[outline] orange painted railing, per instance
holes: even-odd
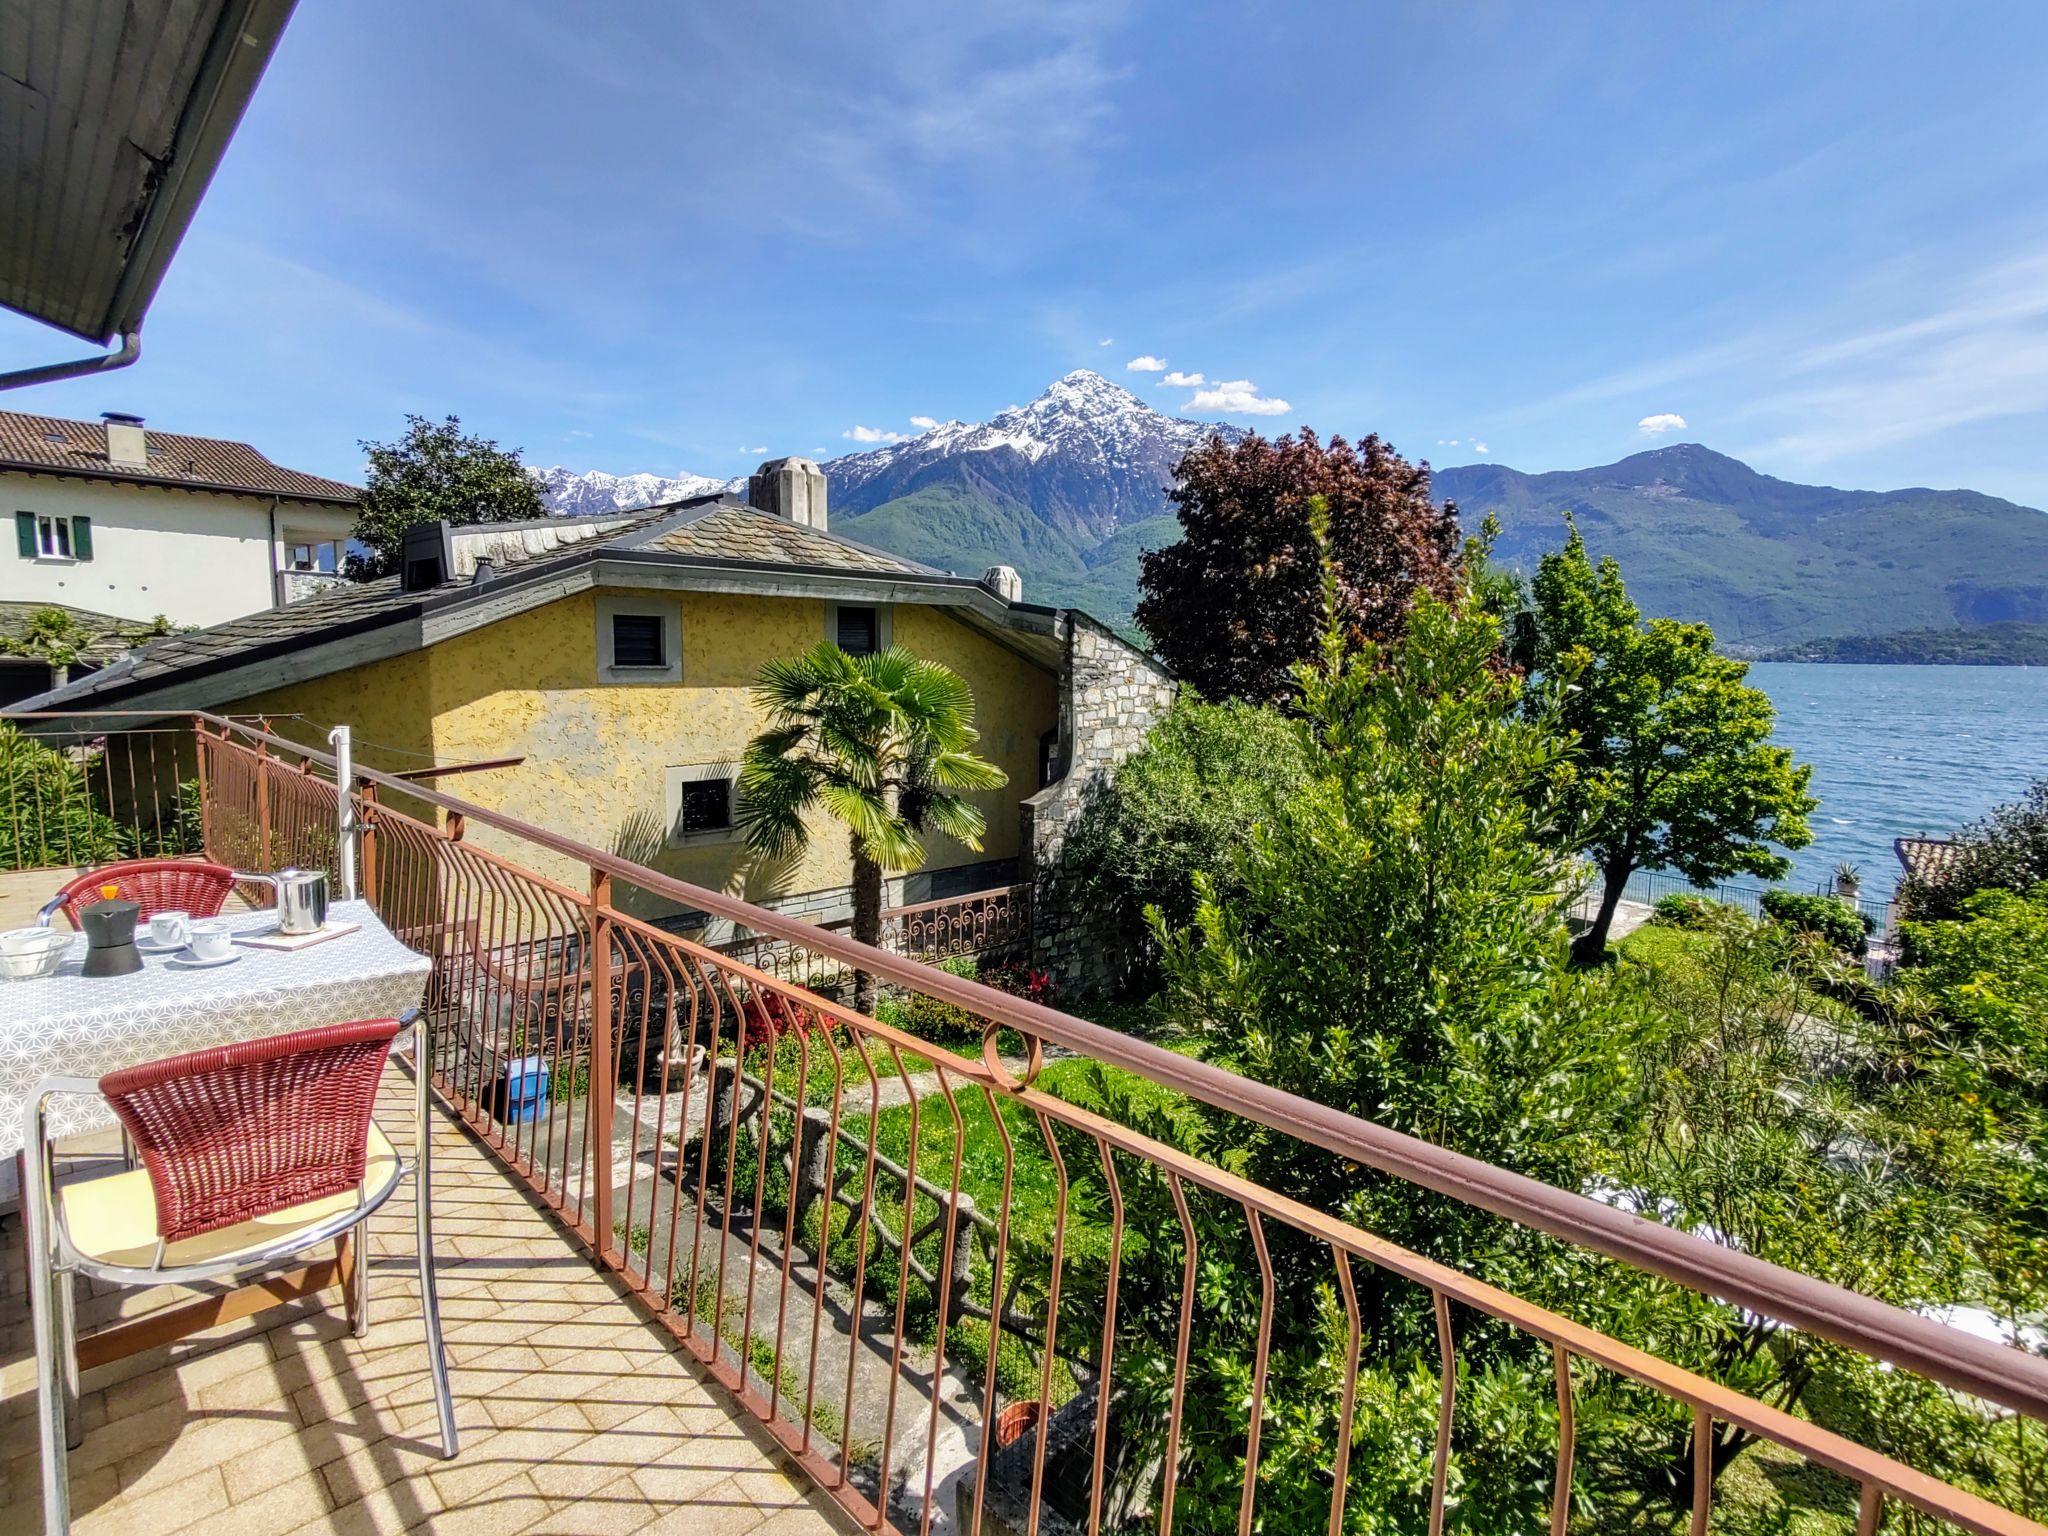
[[[1332,1154],[2036,1420],[2048,1418],[2048,1362],[888,952],[665,876],[557,833],[373,772],[351,784],[365,893],[395,932],[436,961],[429,992],[434,1086],[829,1494],[868,1528],[928,1531],[937,1518],[987,1530],[1261,1527],[1262,1447],[1275,1354],[1312,1341],[1274,1336],[1283,1302],[1326,1293],[1340,1367],[1329,1376],[1326,1530],[1345,1529],[1361,1357],[1382,1322],[1361,1315],[1359,1278],[1372,1272],[1413,1283],[1441,1360],[1433,1445],[1418,1525],[1443,1530],[1457,1458],[1459,1344],[1477,1318],[1546,1352],[1554,1375],[1556,1446],[1536,1526],[1594,1528],[1605,1518],[1576,1459],[1580,1405],[1602,1372],[1681,1404],[1691,1423],[1690,1530],[1706,1531],[1731,1435],[1771,1442],[1853,1483],[1855,1529],[1872,1533],[1893,1508],[1977,1532],[2045,1536],[2029,1517],[1301,1203],[1045,1090],[1038,1082],[1049,1048],[1089,1057]],[[254,844],[280,862],[320,862],[343,794],[325,757],[232,721],[197,717],[207,848],[219,855]],[[630,914],[660,905],[723,917],[836,970],[861,969],[979,1020],[981,1054],[959,1054]],[[1205,1474],[1199,1511],[1182,1500],[1215,1426],[1187,1421],[1204,1266],[1239,1261],[1258,1310],[1228,1345],[1241,1372],[1245,1429],[1227,1495]],[[965,1160],[970,1120],[1000,1142],[1000,1170],[971,1201]],[[532,872],[520,854],[586,874],[574,885]],[[1050,1197],[1028,1212],[1019,1192],[1027,1178]],[[1150,1377],[1128,1387],[1134,1357]]]

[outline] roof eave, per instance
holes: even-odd
[[[151,475],[117,473],[107,470],[13,460],[0,459],[0,473],[14,473],[90,480],[106,484],[135,485],[213,494],[291,501],[353,509],[360,504],[360,493],[348,495],[293,491]]]
[[[295,0],[231,0],[224,6],[180,120],[165,173],[150,199],[97,336],[84,337],[102,345],[139,327],[265,71],[293,11]]]
[[[973,578],[918,572],[878,572],[721,559],[599,545],[531,570],[513,569],[481,586],[469,585],[421,593],[418,600],[308,635],[290,636],[168,673],[92,689],[92,677],[13,707],[26,710],[65,709],[93,710],[135,703],[141,711],[204,706],[425,647],[595,586],[671,586],[679,590],[738,590],[766,596],[831,597],[837,593],[886,601],[931,601],[920,592],[945,593],[976,619],[982,632],[1011,631],[1024,643],[1057,638],[1061,608],[1005,601]],[[285,662],[275,678],[255,675],[228,688],[188,694],[192,684]],[[358,642],[377,632],[410,623],[412,634],[366,645]],[[1045,666],[1048,659],[1018,650],[1026,659]],[[649,580],[666,573],[672,581]]]

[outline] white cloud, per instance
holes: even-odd
[[[1168,366],[1163,359],[1147,354],[1132,359],[1126,364],[1127,371],[1138,372],[1164,372]]]
[[[1103,337],[1097,343],[1098,347],[1107,347],[1113,345],[1114,341],[1114,337]]]
[[[582,429],[571,429],[564,434],[565,439],[590,439],[594,434],[590,431]]]
[[[1455,439],[1440,439],[1436,440],[1436,446],[1460,446],[1462,440],[1454,438]]]
[[[1198,387],[1205,383],[1204,375],[1199,372],[1184,372],[1175,370],[1167,373],[1161,381],[1163,385],[1171,387]]]
[[[912,425],[924,430],[931,430],[939,425],[937,419],[928,415],[914,415],[909,418]]]
[[[906,435],[858,424],[840,433],[842,437],[860,443],[897,443],[906,440]]]
[[[1217,381],[1207,388],[1198,391],[1188,403],[1188,410],[1263,416],[1283,415],[1293,409],[1285,399],[1263,396],[1251,380]]]
[[[770,450],[764,445],[755,447],[742,447],[738,450],[741,454],[750,455],[766,455]]]
[[[1663,412],[1646,416],[1637,423],[1638,429],[1643,435],[1655,437],[1673,431],[1685,430],[1688,424],[1682,415],[1671,412]]]
[[[1477,455],[1486,456],[1489,452],[1488,446],[1483,442],[1475,441],[1472,445],[1472,449]]]

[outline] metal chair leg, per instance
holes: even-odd
[[[55,1334],[62,1410],[67,1431],[66,1442],[68,1449],[77,1450],[85,1438],[79,1407],[80,1383],[77,1363],[76,1276],[66,1272],[55,1272],[53,1289]]]
[[[46,1536],[67,1536],[70,1526],[67,1450],[69,1425],[77,1419],[75,1407],[67,1414],[66,1387],[75,1387],[75,1353],[64,1334],[56,1294],[60,1286],[69,1286],[71,1277],[55,1272],[52,1257],[48,1152],[31,1150],[25,1165],[31,1177],[22,1183],[22,1205],[27,1249],[30,1257],[30,1294],[36,1352],[43,1523]]]
[[[362,1338],[369,1333],[369,1244],[366,1226],[359,1226],[337,1240],[337,1259],[343,1271],[343,1287],[347,1318],[352,1336]]]
[[[439,1423],[442,1457],[454,1458],[460,1448],[445,1355],[434,1270],[431,1216],[431,1134],[426,1027],[423,1016],[415,1019],[412,1066],[416,1087],[416,1152],[415,1181],[416,1241],[422,1308]]]

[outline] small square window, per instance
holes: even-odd
[[[46,515],[39,518],[38,533],[39,552],[43,557],[69,559],[73,558],[73,546],[71,520],[67,517]]]
[[[680,810],[677,829],[684,835],[730,829],[732,825],[731,806],[733,780],[720,778],[684,782],[680,787]]]
[[[871,655],[879,649],[879,613],[875,607],[840,605],[837,609],[837,625],[836,642],[840,649],[853,656]]]
[[[668,665],[665,645],[664,622],[661,616],[650,614],[615,614],[612,618],[612,665],[617,668],[663,669]]]

